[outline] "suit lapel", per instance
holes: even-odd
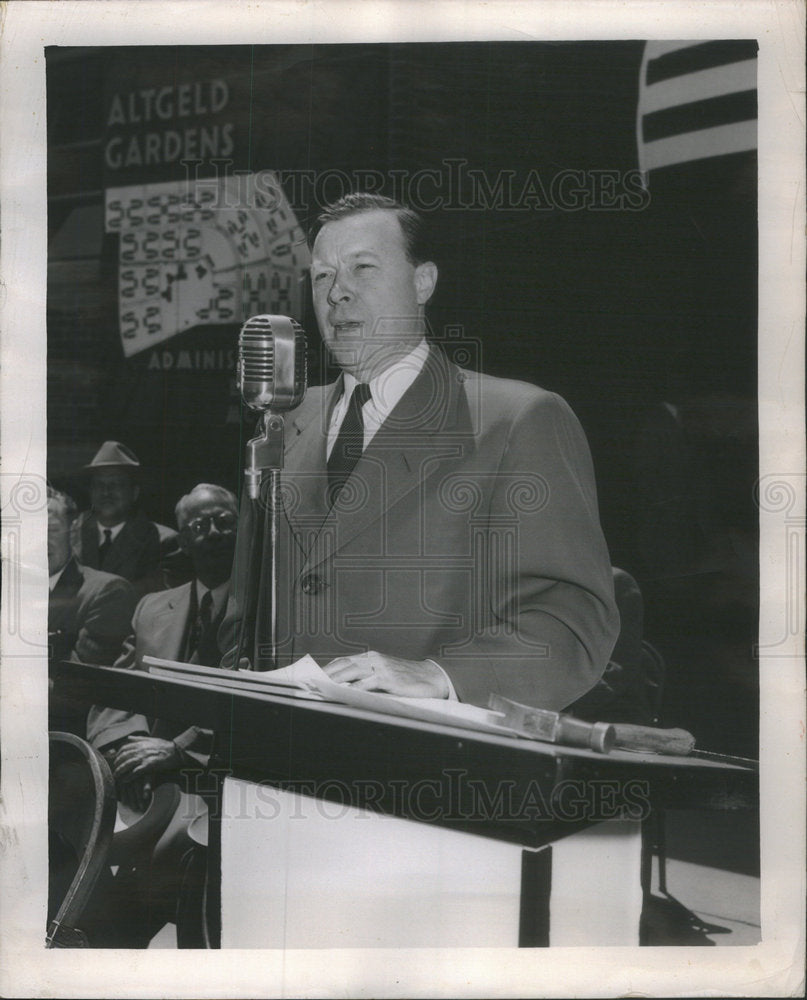
[[[49,596],[49,629],[53,630],[75,625],[73,601],[84,581],[83,575],[75,559],[71,558]]]
[[[103,568],[104,572],[120,575],[124,575],[121,570],[126,569],[126,565],[135,544],[133,540],[133,530],[130,519],[126,521],[117,535],[111,543],[102,568],[99,547],[99,529],[97,518],[91,514],[82,525],[81,552],[81,557],[88,566],[99,569]]]
[[[100,562],[97,521],[91,513],[83,523],[81,527],[81,547],[80,558],[89,566],[98,568]]]
[[[440,351],[432,348],[423,369],[379,430],[357,463],[334,507],[327,512],[307,554],[306,568],[313,568],[384,515],[411,491],[422,486],[447,461],[457,457],[467,446],[470,427],[461,417],[460,397],[461,373]]]
[[[189,619],[192,583],[187,583],[177,590],[154,615],[149,642],[149,646],[157,651],[154,655],[181,660],[185,657],[187,632],[190,624]]]
[[[304,553],[308,552],[314,539],[321,529],[329,511],[327,499],[327,433],[331,412],[342,391],[342,376],[336,381],[311,397],[308,407],[302,412],[297,412],[286,428],[284,467],[282,478],[284,508],[296,541]]]
[[[116,537],[112,542],[105,558],[104,571],[120,575],[125,575],[123,571],[132,572],[128,566],[133,552],[137,550],[138,545],[134,537],[135,529],[131,520],[127,519]],[[96,530],[96,542],[98,536]]]

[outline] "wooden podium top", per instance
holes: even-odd
[[[690,808],[752,808],[758,804],[758,774],[752,763],[735,759],[703,759],[614,750],[609,754],[393,717],[336,704],[283,696],[217,689],[134,671],[64,662],[52,667],[55,691],[82,702],[119,708],[214,730],[217,736],[211,767],[214,776],[233,776],[338,802],[537,847],[596,822],[617,817],[642,819],[651,806]],[[202,785],[210,776],[200,775]]]

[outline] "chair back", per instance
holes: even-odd
[[[47,929],[46,948],[87,946],[87,939],[78,928],[81,915],[106,863],[115,823],[116,801],[113,778],[106,762],[86,741],[71,733],[51,732],[49,736],[50,758],[48,823],[51,840],[51,887],[55,884],[53,867],[55,863],[53,845],[65,845],[77,862],[77,867]]]
[[[662,714],[665,684],[667,671],[666,663],[662,655],[650,642],[643,640],[641,647],[641,662],[643,675],[645,679],[645,688],[648,702],[650,707],[652,724],[659,726],[662,722]]]
[[[645,725],[657,723],[661,714],[665,675],[664,658],[643,638],[644,618],[644,606],[641,591],[635,579],[628,573],[618,568],[612,567],[615,600],[620,616],[620,631],[612,654],[599,683],[565,710],[580,718],[592,721],[621,722]]]
[[[179,786],[171,781],[156,785],[146,810],[139,814],[119,803],[117,812],[118,818],[118,827],[114,833],[109,855],[109,864],[127,867],[134,867],[139,863],[151,856],[152,851],[166,829],[180,803],[181,793]]]

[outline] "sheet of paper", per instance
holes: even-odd
[[[142,658],[152,674],[185,681],[211,688],[226,688],[257,693],[275,693],[307,700],[325,700],[325,696],[317,691],[316,686],[307,676],[307,666],[302,660],[288,668],[276,671],[262,672],[241,670],[232,671],[201,665],[147,656]]]
[[[313,658],[307,655],[290,665],[273,671],[263,672],[242,670],[231,671],[145,656],[144,661],[155,675],[186,678],[206,686],[225,687],[257,693],[292,695],[296,693],[312,700],[326,700],[373,712],[416,720],[451,725],[466,729],[512,735],[495,722],[500,714],[477,706],[444,699],[424,698],[405,698],[379,692],[364,691],[349,684],[342,684],[332,681]]]

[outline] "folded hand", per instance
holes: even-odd
[[[175,744],[171,741],[149,736],[130,736],[118,750],[114,758],[113,767],[113,774],[116,780],[127,780],[136,776],[141,776],[178,767],[181,762],[181,756]]]

